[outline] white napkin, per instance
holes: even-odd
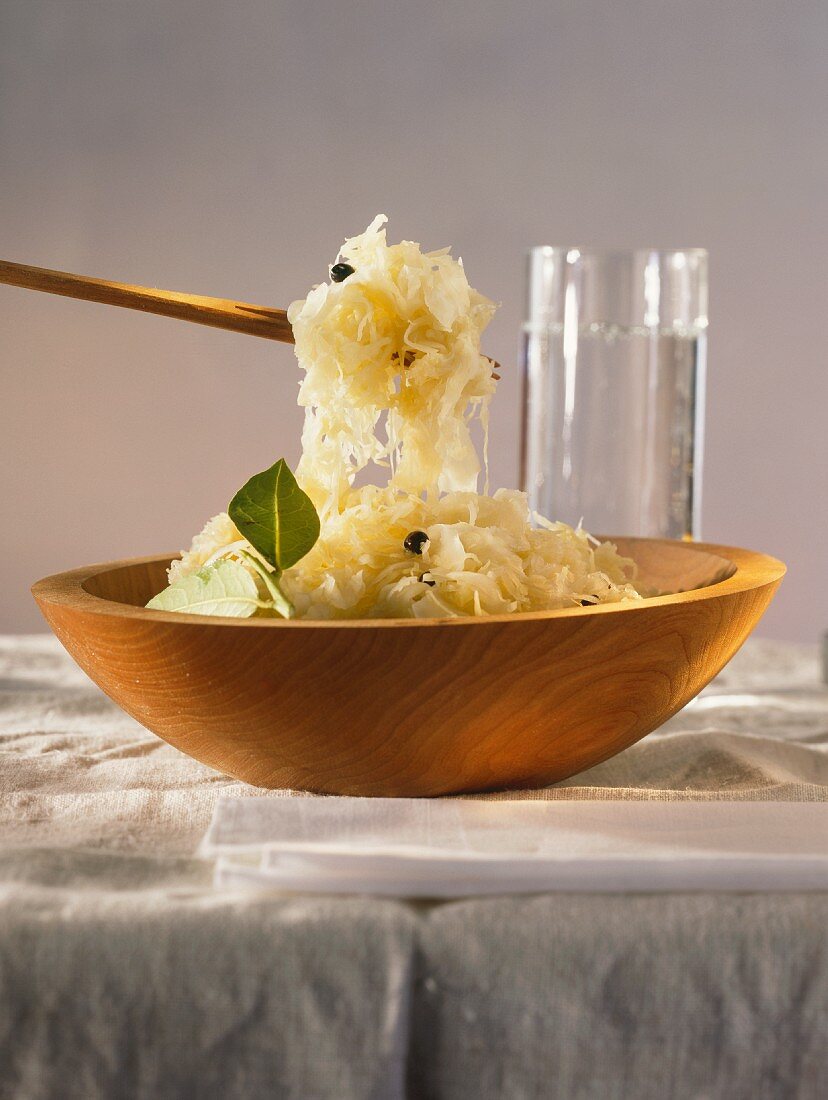
[[[488,894],[576,891],[596,892],[678,890],[828,890],[828,803],[722,802],[688,803],[582,801],[562,802],[275,797],[246,799],[223,796],[218,802],[200,854],[216,860],[215,885],[267,887],[290,891],[444,898]]]

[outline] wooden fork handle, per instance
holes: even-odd
[[[78,299],[123,307],[289,343],[293,343],[293,334],[285,312],[277,309],[229,300],[136,286],[107,281],[0,260],[0,283]]]

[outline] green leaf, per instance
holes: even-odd
[[[242,535],[267,561],[281,572],[289,568],[307,554],[318,539],[320,528],[319,517],[311,500],[299,486],[283,458],[270,468],[253,476],[234,496],[228,508],[229,515]]]
[[[227,559],[220,559],[215,563],[176,581],[149,601],[146,608],[203,615],[215,615],[244,618],[252,616],[260,609],[270,609],[271,603],[260,598],[256,581],[244,566],[237,562]]]

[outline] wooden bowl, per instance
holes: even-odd
[[[415,796],[541,786],[571,776],[625,749],[668,719],[702,689],[740,647],[766,609],[786,570],[780,561],[748,550],[659,540],[615,539],[621,551],[638,561],[640,584],[652,591],[672,592],[635,603],[458,620],[376,620],[325,622],[214,618],[146,610],[143,605],[165,585],[168,556],[114,562],[72,570],[36,582],[32,591],[51,628],[82,669],[129,714],[169,743],[208,765],[257,786],[356,795]]]

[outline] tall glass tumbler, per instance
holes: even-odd
[[[672,538],[699,538],[699,526],[707,322],[707,253],[702,249],[615,251],[544,246],[532,249],[528,259],[528,317],[523,330],[523,374],[522,483],[533,508],[544,515],[603,534]]]

